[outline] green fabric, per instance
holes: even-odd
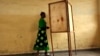
[[[43,50],[48,51],[49,49],[47,37],[46,30],[46,23],[44,19],[42,17],[39,21],[39,28],[37,36],[36,42],[33,49],[36,50]]]
[[[39,21],[39,28],[46,27],[46,23],[44,19],[42,17]]]
[[[40,47],[39,48],[37,47],[32,48],[35,50],[43,50],[48,51],[49,50],[49,46],[45,47]]]

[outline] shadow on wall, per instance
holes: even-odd
[[[97,27],[96,34],[94,38],[93,42],[91,46],[92,47],[100,48],[100,21],[99,17],[100,19],[99,12],[99,0],[97,0],[97,4],[96,2],[97,8],[96,6],[97,10],[97,20],[96,18],[97,23]]]

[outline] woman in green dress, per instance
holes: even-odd
[[[49,56],[47,55],[47,51],[49,50],[48,42],[47,38],[46,29],[50,28],[46,26],[46,23],[44,19],[46,17],[45,12],[41,12],[40,15],[41,17],[39,21],[39,27],[38,25],[39,28],[37,36],[36,42],[33,49],[36,50],[37,50],[37,56],[39,56],[39,51],[41,50],[45,50],[45,56]]]

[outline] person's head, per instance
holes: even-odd
[[[45,12],[41,12],[40,14],[41,18],[45,18],[46,17]]]

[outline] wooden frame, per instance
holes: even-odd
[[[49,17],[50,21],[49,19],[50,23],[50,27],[51,26],[50,30],[51,40],[52,50],[53,56],[54,56],[54,52],[53,45],[52,33],[57,33],[64,32],[68,32],[68,46],[69,56],[72,56],[72,50],[71,45],[71,41],[70,28],[69,18],[68,9],[68,1],[64,0],[65,1],[61,1],[50,3],[49,4]],[[51,9],[50,8],[51,4],[61,3],[64,2],[65,4],[66,9],[65,7],[66,11],[65,13],[67,13],[64,15],[68,16],[66,18],[66,29],[68,30],[64,31],[57,31],[59,32],[55,31],[52,31],[51,16]]]
[[[69,12],[67,12],[66,3],[64,1],[60,1],[58,2],[50,3],[49,6],[50,17],[52,18],[50,18],[51,24],[51,30],[53,33],[62,32],[67,32],[68,31],[67,28],[67,24],[66,26],[67,18],[66,20],[67,16],[66,14]],[[62,26],[62,27],[61,28],[61,26]]]

